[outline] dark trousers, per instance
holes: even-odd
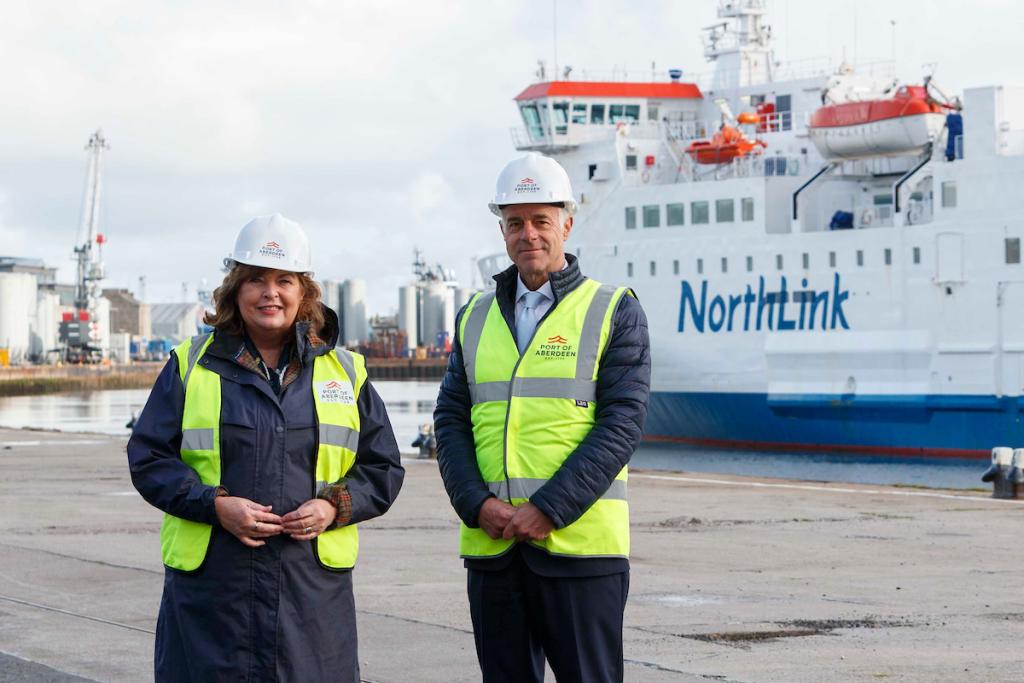
[[[506,568],[496,571],[468,570],[468,592],[477,654],[485,683],[538,683],[544,680],[544,660],[546,656],[558,683],[621,683],[623,676],[622,626],[629,581],[629,571],[603,576],[559,578],[541,576],[531,571],[518,554]]]

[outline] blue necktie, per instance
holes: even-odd
[[[549,298],[544,294],[536,291],[527,291],[519,298],[523,303],[523,307],[516,321],[516,341],[519,352],[522,354],[533,335],[538,322],[537,307]]]

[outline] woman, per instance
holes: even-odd
[[[300,225],[276,215],[256,218],[240,230],[223,284],[214,292],[215,312],[205,318],[215,331],[179,344],[160,375],[127,445],[133,484],[148,502],[165,512],[160,546],[166,569],[156,637],[156,681],[359,681],[351,573],[358,545],[354,524],[385,513],[399,492],[404,475],[397,445],[382,401],[369,383],[361,356],[336,348],[338,316],[320,303],[320,289],[311,278],[308,240]]]

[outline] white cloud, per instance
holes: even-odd
[[[518,123],[512,97],[530,82],[538,57],[553,62],[550,2],[505,3],[325,0],[317,2],[172,2],[113,0],[85,3],[39,0],[7,6],[0,28],[0,68],[6,96],[0,116],[0,223],[5,253],[42,257],[70,277],[69,260],[78,222],[85,166],[84,144],[95,127],[103,126],[111,145],[105,172],[103,220],[110,286],[133,286],[144,273],[154,300],[178,297],[182,281],[219,280],[219,265],[238,228],[252,215],[281,211],[309,228],[322,276],[366,278],[372,307],[382,311],[394,306],[395,288],[409,278],[413,246],[423,249],[428,262],[444,262],[468,282],[470,257],[502,248],[494,222],[486,207],[497,171],[514,154],[507,130]],[[792,59],[857,53],[862,62],[890,57],[892,19],[896,20],[899,75],[917,80],[924,62],[940,61],[938,80],[948,89],[1018,80],[1013,59],[1024,9],[1005,0],[972,3],[969,13],[951,0],[927,2],[774,0],[769,6],[780,56]],[[716,18],[714,1],[559,0],[558,62],[585,71],[684,69],[689,75],[706,69],[697,32]]]

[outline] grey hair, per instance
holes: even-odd
[[[553,208],[558,208],[559,224],[563,228],[567,222],[571,217],[569,210],[563,206]],[[499,220],[499,225],[503,233],[505,229],[505,223],[503,215]],[[500,208],[504,210],[504,206]]]

